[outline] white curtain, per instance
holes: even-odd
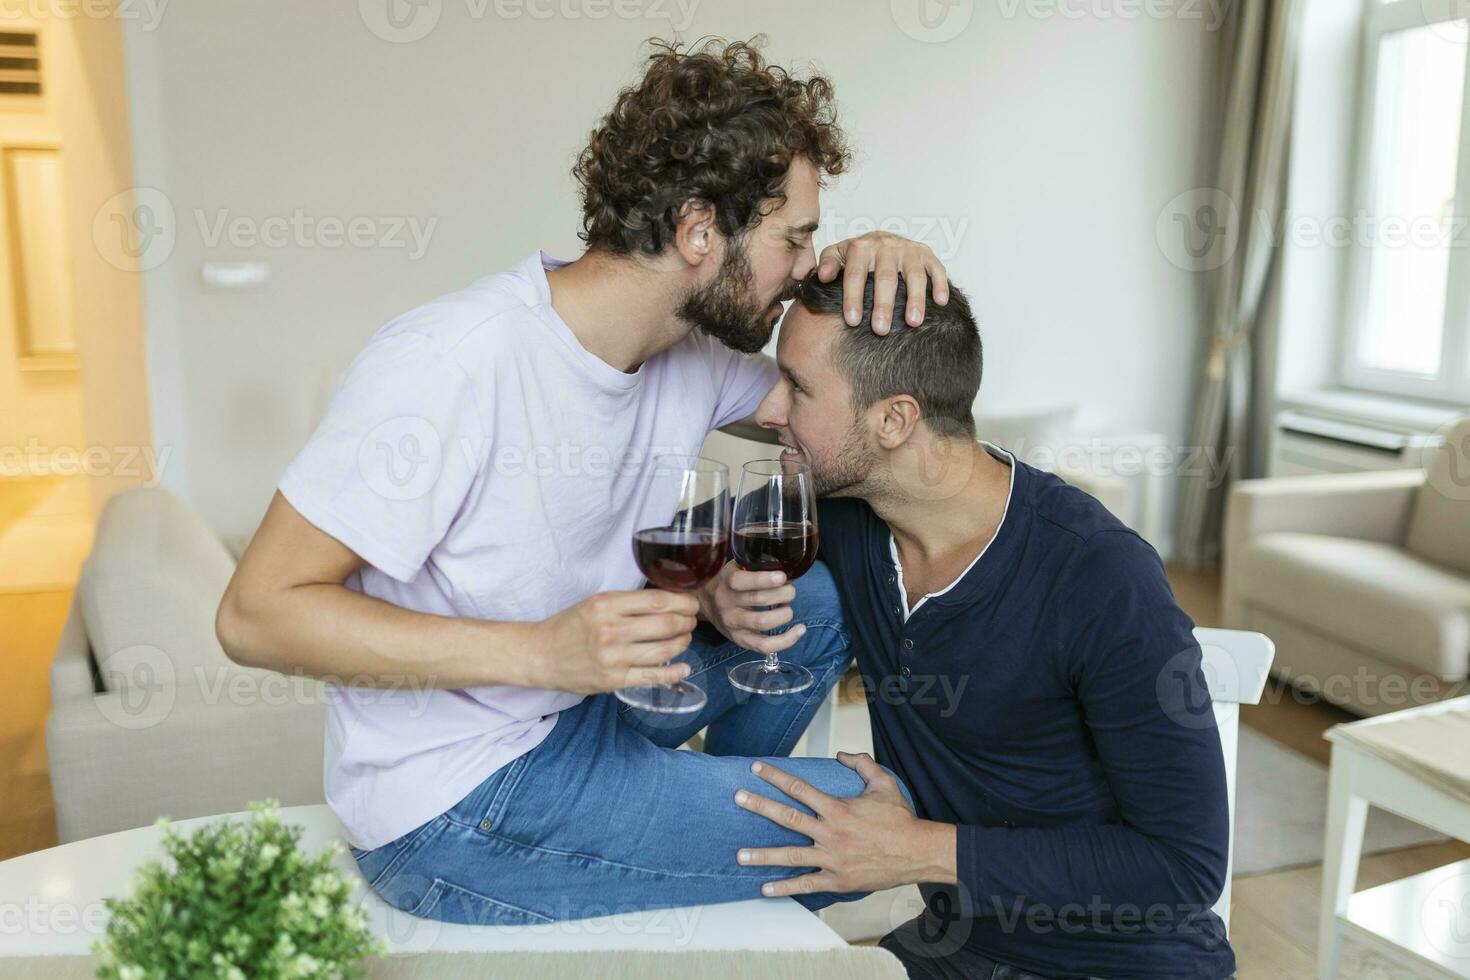
[[[1176,549],[1179,559],[1197,567],[1213,566],[1219,561],[1224,504],[1231,483],[1240,477],[1247,456],[1251,406],[1252,342],[1268,281],[1280,258],[1273,236],[1284,205],[1295,70],[1303,0],[1236,0],[1229,8],[1221,39],[1225,94],[1216,188],[1233,205],[1234,239],[1229,259],[1211,272],[1211,299],[1208,337],[1190,447],[1214,452],[1214,459],[1228,461],[1221,474],[1200,473],[1183,477]]]

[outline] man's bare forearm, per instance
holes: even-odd
[[[419,613],[331,583],[295,585],[255,596],[228,594],[220,607],[216,630],[229,655],[239,663],[291,673],[302,673],[360,687],[392,686],[410,682],[418,686],[451,689],[501,684],[529,687],[542,687],[534,623],[496,622]]]
[[[217,615],[215,631],[227,655],[243,665],[333,679],[351,686],[413,685],[448,689],[503,685],[590,694],[643,684],[671,684],[688,674],[688,664],[669,664],[690,642],[699,603],[691,596],[650,589],[598,593],[538,622],[497,622],[416,612],[352,590],[344,583],[367,564],[362,557],[306,520],[278,491],[226,589]]]

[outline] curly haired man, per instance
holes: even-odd
[[[813,252],[822,178],[844,172],[849,156],[826,78],[798,78],[765,61],[755,44],[713,42],[689,48],[656,44],[640,82],[620,92],[573,169],[582,191],[584,255],[568,263],[535,251],[519,264],[406,313],[384,326],[354,360],[321,425],[288,468],[218,610],[218,637],[236,662],[333,679],[325,759],[326,794],[372,887],[390,904],[419,916],[464,923],[526,924],[756,897],[782,870],[737,864],[736,848],[801,843],[804,839],[730,803],[736,790],[757,788],[751,760],[785,758],[850,657],[831,576],[818,567],[802,579],[799,594],[772,572],[770,601],[803,624],[775,638],[750,632],[741,645],[698,624],[695,597],[645,587],[629,548],[646,459],[657,453],[696,453],[710,431],[748,418],[778,378],[773,361],[759,354],[796,287],[812,270],[832,282],[843,265],[850,323],[857,324],[870,271],[880,286],[868,316],[876,333],[891,330],[896,280],[931,284],[934,303],[945,302],[945,271],[927,247],[879,232]],[[744,649],[781,650],[817,677],[801,694],[737,701],[724,670]],[[630,709],[609,692],[695,676],[709,697],[694,714],[654,715]],[[860,795],[865,779],[835,759],[792,759],[786,768],[831,796]],[[911,326],[923,320],[925,288],[912,289],[903,315]],[[703,754],[676,748],[707,727]],[[800,900],[813,909],[847,896],[810,894]]]

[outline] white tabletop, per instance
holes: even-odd
[[[764,899],[626,914],[533,926],[463,926],[418,919],[390,907],[368,889],[345,847],[337,863],[355,888],[375,932],[387,939],[393,953],[484,951],[621,950],[705,950],[750,948],[784,950],[845,948],[848,944],[819,918],[791,899]],[[150,826],[85,840],[0,862],[0,957],[86,954],[105,929],[106,911],[101,900],[128,894],[136,867],[162,854],[160,831]],[[301,846],[310,853],[342,838],[340,824],[326,806],[282,808],[281,819],[304,828]],[[181,821],[175,825],[185,833],[220,816]]]

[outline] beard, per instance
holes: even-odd
[[[739,238],[730,238],[718,272],[713,281],[690,294],[679,308],[678,315],[681,320],[700,330],[735,351],[748,354],[760,351],[770,340],[776,322],[767,316],[771,304],[761,305],[759,298],[753,295],[753,275],[748,254]],[[777,300],[793,298],[794,287],[781,295]]]
[[[821,461],[811,460],[814,493],[818,497],[864,497],[876,478],[879,459],[878,449],[870,444],[859,420],[855,419],[834,453]]]

